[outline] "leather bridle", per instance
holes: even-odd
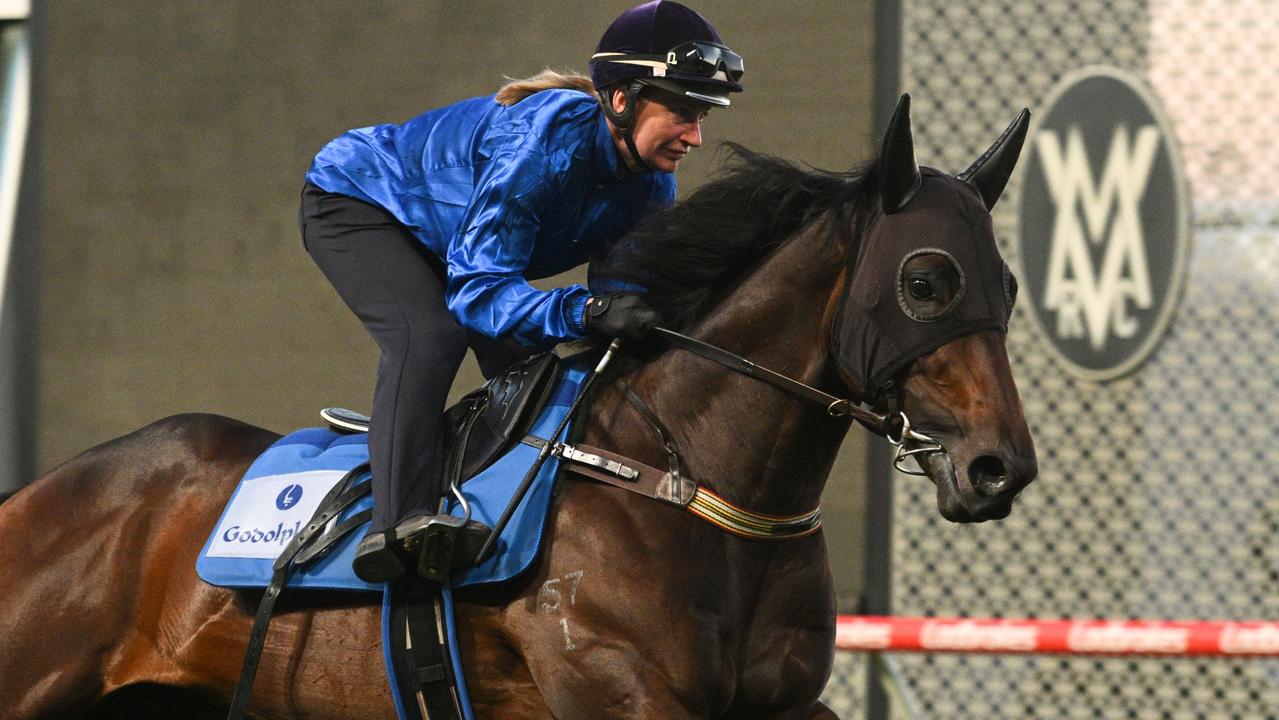
[[[900,472],[913,475],[925,475],[922,471],[903,465],[907,459],[936,452],[945,452],[944,447],[936,440],[913,429],[905,412],[900,410],[896,393],[886,393],[891,410],[882,414],[864,407],[856,400],[841,398],[762,366],[724,349],[668,329],[658,327],[653,329],[653,334],[664,339],[674,347],[694,353],[725,368],[771,385],[799,398],[822,405],[830,417],[847,417],[855,420],[872,432],[886,438],[896,449],[893,465]],[[913,443],[918,446],[907,450],[908,443]]]

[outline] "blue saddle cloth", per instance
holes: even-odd
[[[345,474],[368,460],[367,438],[364,434],[341,435],[325,428],[298,429],[275,443],[252,463],[222,514],[196,562],[197,575],[212,585],[237,588],[265,588],[272,578],[274,561],[290,540],[311,517],[321,499]],[[544,463],[525,498],[501,534],[496,549],[483,564],[455,574],[449,585],[456,588],[504,582],[518,575],[532,563],[539,550],[559,462],[553,455]],[[538,449],[521,442],[485,470],[464,483],[461,490],[472,508],[472,518],[493,527],[538,455]],[[382,586],[368,584],[356,577],[351,569],[355,546],[366,530],[361,527],[348,535],[328,556],[294,573],[286,587],[382,592]],[[565,416],[587,374],[589,363],[584,359],[566,360],[551,396],[529,433],[546,441]],[[371,507],[371,497],[354,504],[341,519]],[[459,505],[453,500],[448,512],[461,517]]]

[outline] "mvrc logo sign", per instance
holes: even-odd
[[[1025,154],[1019,210],[1021,282],[1034,316],[1056,354],[1069,370],[1090,380],[1109,380],[1133,371],[1151,354],[1168,326],[1180,296],[1189,248],[1189,204],[1180,157],[1170,123],[1152,93],[1135,77],[1111,68],[1091,68],[1065,78],[1049,97]]]

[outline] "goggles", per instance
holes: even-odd
[[[666,55],[665,62],[668,70],[685,75],[709,78],[714,78],[718,72],[723,71],[729,81],[738,82],[744,73],[744,61],[740,55],[724,46],[702,41],[689,41],[673,48]]]
[[[597,53],[591,58],[591,62],[610,62],[651,67],[655,77],[679,76],[738,82],[744,73],[744,62],[742,56],[722,45],[704,41],[688,41],[673,48],[664,55],[654,55],[623,53]]]

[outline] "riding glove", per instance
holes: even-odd
[[[588,333],[607,338],[623,337],[641,339],[662,320],[659,313],[645,302],[638,294],[613,294],[602,296],[592,297],[588,303],[583,318],[583,324]]]

